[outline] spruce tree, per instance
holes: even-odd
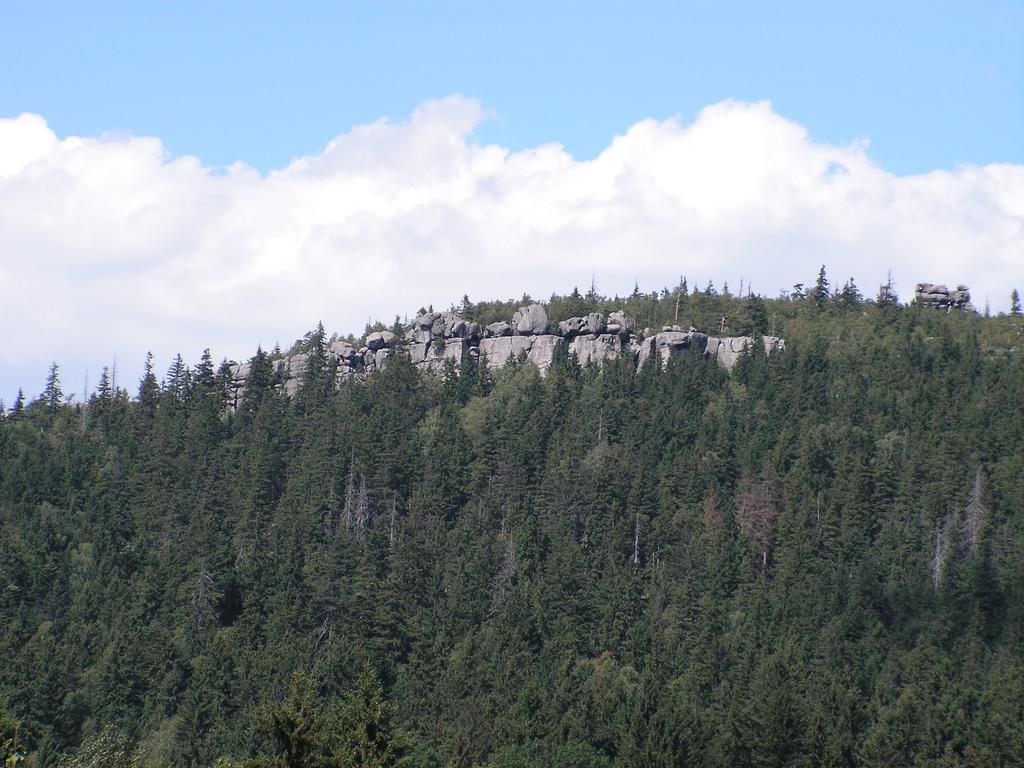
[[[898,296],[895,290],[893,279],[890,271],[887,276],[886,282],[880,286],[876,299],[876,304],[880,307],[891,307],[898,304]]]
[[[828,305],[830,300],[829,283],[826,272],[825,265],[821,265],[815,285],[810,294],[814,307],[820,310],[823,309]]]
[[[46,408],[52,412],[57,410],[63,399],[63,394],[60,381],[59,368],[55,361],[50,367],[46,380],[45,387],[41,397],[42,401]]]
[[[153,353],[148,351],[144,365],[144,373],[139,385],[138,394],[138,400],[144,412],[152,413],[156,409],[159,398],[159,384],[154,372]]]

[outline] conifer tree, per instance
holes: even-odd
[[[157,406],[159,399],[159,384],[155,375],[154,369],[153,356],[152,352],[148,352],[144,364],[144,373],[139,385],[138,396],[138,400],[143,411],[150,414],[154,412]]]
[[[839,296],[840,306],[845,310],[852,310],[860,308],[863,298],[852,277],[845,284]]]
[[[104,366],[101,373],[95,396],[100,406],[107,404],[112,400],[112,392],[110,378],[110,373],[108,367]]]
[[[824,309],[828,304],[830,300],[829,283],[826,273],[825,265],[821,265],[815,285],[810,294],[814,306],[818,309]]]
[[[356,681],[355,688],[346,698],[339,715],[338,721],[340,740],[333,757],[335,764],[341,768],[394,768],[408,749],[408,739],[394,726],[395,706],[384,698],[382,686],[375,671],[368,664],[363,669]]]
[[[18,416],[24,411],[25,399],[23,388],[19,388],[14,404],[11,411],[11,416]]]
[[[61,386],[59,368],[55,361],[50,367],[46,380],[45,387],[41,398],[46,408],[52,412],[56,411],[62,402],[63,398],[63,392]]]
[[[896,293],[892,276],[890,271],[887,275],[886,282],[880,286],[876,299],[876,304],[880,307],[892,307],[898,305],[898,297]]]

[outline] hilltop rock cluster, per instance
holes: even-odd
[[[963,284],[958,284],[955,290],[949,290],[946,285],[926,283],[918,283],[915,288],[915,300],[919,305],[933,308],[944,309],[948,312],[954,310],[969,312],[976,311],[971,302],[971,298],[968,286]]]
[[[327,348],[328,360],[336,367],[338,384],[349,378],[383,368],[389,356],[404,348],[416,366],[425,371],[441,373],[449,360],[458,368],[466,358],[485,357],[490,368],[503,368],[509,360],[522,355],[544,373],[558,356],[575,355],[580,365],[597,364],[629,355],[640,367],[655,359],[662,366],[673,356],[709,356],[729,370],[753,341],[751,337],[711,337],[692,328],[671,325],[636,332],[633,319],[621,311],[611,312],[606,318],[601,312],[569,318],[552,327],[542,304],[519,307],[509,322],[496,322],[485,326],[466,320],[454,312],[427,312],[417,317],[405,330],[405,338],[401,339],[388,330],[369,334],[361,348],[345,341],[332,341]],[[297,353],[275,361],[275,376],[288,396],[295,395],[304,379],[309,357],[309,353]],[[249,363],[232,364],[232,406],[236,407],[243,397],[250,370]],[[762,339],[767,354],[784,349],[784,339],[767,336]]]

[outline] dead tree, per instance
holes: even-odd
[[[634,538],[634,543],[632,561],[635,568],[639,567],[640,559],[640,527],[639,514],[638,512],[635,519]]]
[[[389,519],[388,533],[389,543],[389,550],[393,551],[396,539],[398,517],[397,508],[397,492],[393,491],[391,509]]]
[[[736,499],[736,521],[741,533],[748,543],[756,548],[760,555],[762,573],[766,572],[777,522],[780,512],[772,484],[767,480],[754,481],[749,479],[742,480]]]
[[[196,632],[200,632],[205,628],[207,620],[213,615],[214,591],[215,584],[212,576],[208,570],[204,561],[202,561],[199,570],[190,602],[192,610],[192,627]]]

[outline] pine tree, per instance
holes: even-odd
[[[110,373],[108,367],[104,366],[102,370],[95,397],[100,402],[101,406],[109,403],[112,398],[112,391],[110,379]]]
[[[892,277],[891,270],[887,275],[886,282],[880,286],[876,299],[876,304],[880,307],[891,307],[898,304],[898,297],[896,293]]]
[[[1021,316],[1022,312],[1020,295],[1018,291],[1015,287],[1011,292],[1010,309],[1010,316]]]
[[[840,307],[845,310],[852,310],[859,309],[862,302],[863,298],[852,277],[844,284],[844,285],[839,297]]]
[[[823,264],[819,271],[815,286],[810,293],[810,297],[815,307],[820,310],[825,308],[828,304],[830,300],[829,283],[826,273],[826,269]]]
[[[60,382],[59,368],[55,361],[50,367],[41,399],[48,410],[52,412],[56,411],[62,402],[63,398],[63,393]]]
[[[333,758],[339,768],[393,768],[408,750],[408,739],[394,726],[395,706],[384,698],[382,685],[375,671],[367,664],[357,679],[355,690],[348,695],[341,710],[338,722],[341,736],[340,743],[335,752]]]
[[[274,743],[276,755],[283,768],[317,768],[321,765],[324,748],[324,734],[319,702],[315,693],[313,681],[306,674],[296,673],[292,677],[286,699],[264,716],[263,727]]]
[[[144,373],[139,385],[138,394],[138,400],[143,411],[150,414],[154,412],[157,406],[160,388],[154,370],[153,356],[152,352],[148,352],[144,364]]]
[[[256,353],[249,361],[250,366],[249,375],[246,381],[246,389],[240,409],[243,413],[254,414],[265,399],[273,389],[275,382],[275,377],[273,364],[269,356],[259,346]]]
[[[744,305],[743,319],[740,325],[740,332],[746,335],[752,334],[761,335],[767,334],[769,330],[769,322],[767,309],[764,300],[756,294],[751,294],[746,299]]]
[[[165,378],[163,391],[165,398],[172,402],[183,404],[187,398],[191,377],[188,368],[184,363],[180,354],[176,354],[168,371]]]

